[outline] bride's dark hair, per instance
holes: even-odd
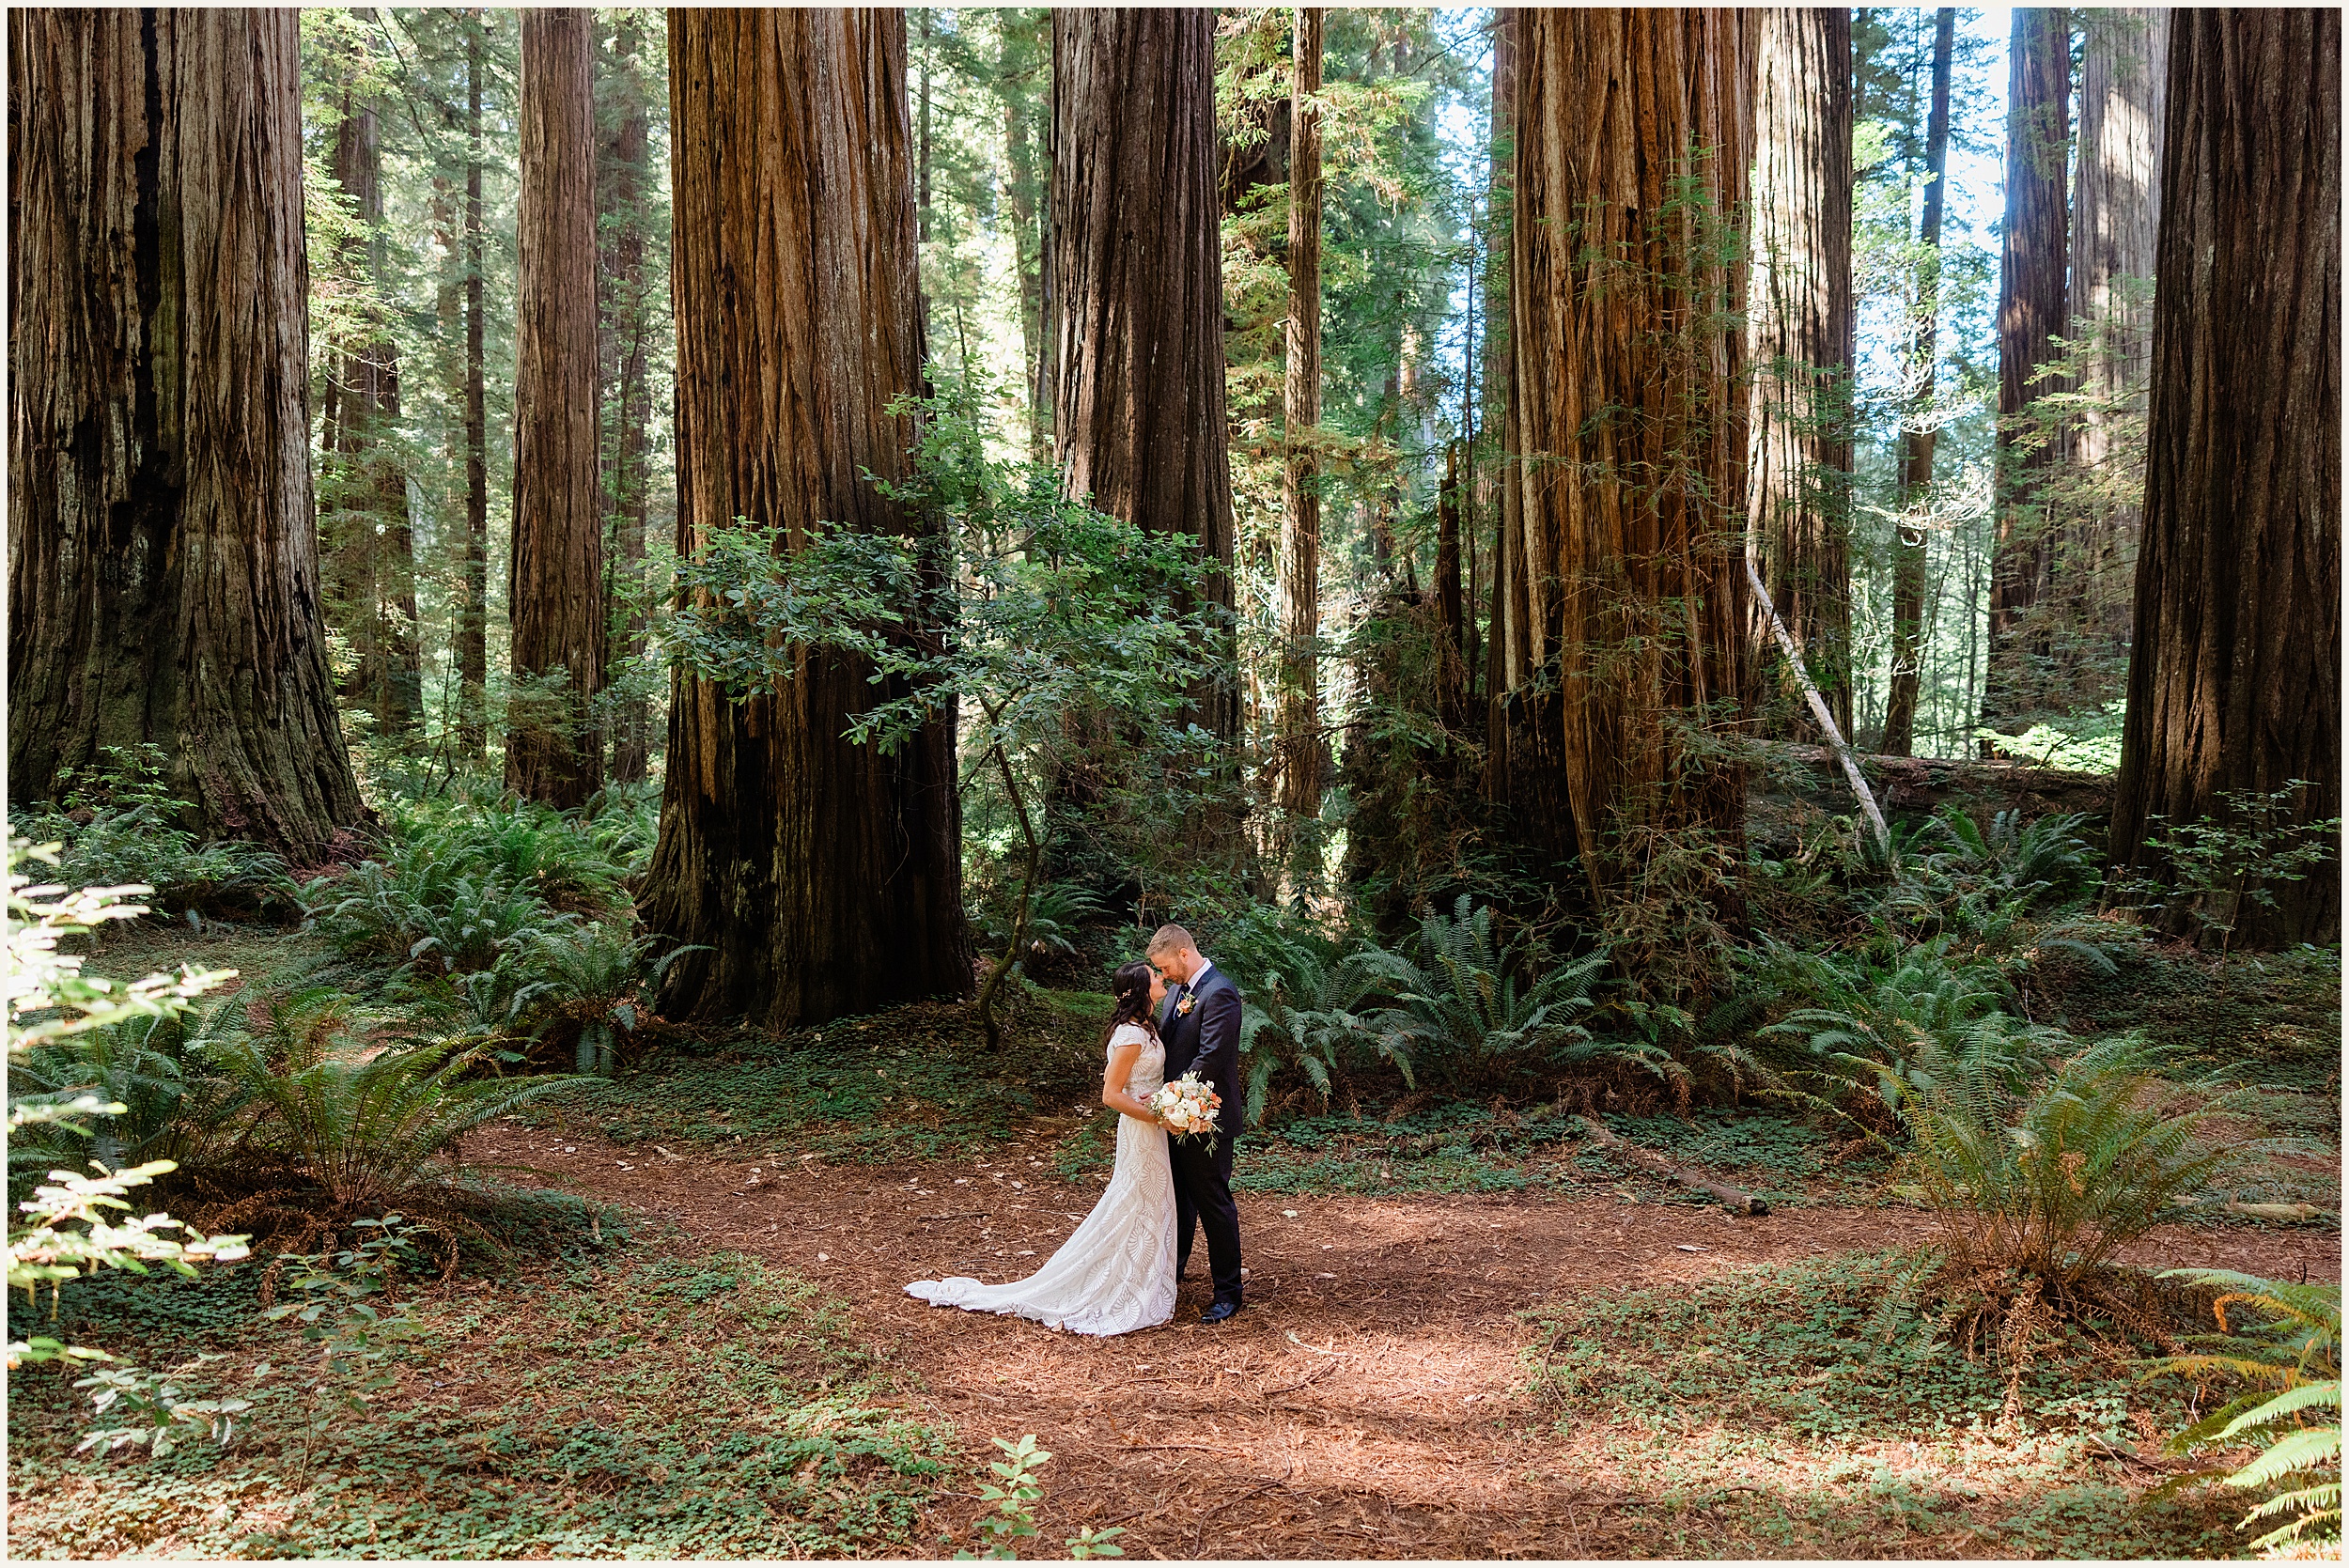
[[[1104,1045],[1123,1023],[1139,1023],[1154,1036],[1159,1032],[1152,1014],[1149,993],[1154,971],[1147,962],[1134,961],[1122,966],[1112,974],[1112,986],[1114,1001],[1112,1014],[1102,1039]]]

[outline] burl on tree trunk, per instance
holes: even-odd
[[[101,748],[158,743],[206,831],[248,836],[306,860],[364,815],[334,703],[320,609],[309,448],[306,300],[298,18],[291,9],[19,9],[10,11],[9,787],[16,800],[40,799],[62,768],[101,762]]]
[[[2230,815],[2223,794],[2277,792],[2300,780],[2291,816],[2303,824],[2341,813],[2341,12],[2329,8],[2173,12],[2157,247],[2147,483],[2123,741],[2110,841],[2119,868],[2162,874],[2148,833]],[[2236,946],[2336,941],[2341,928],[2338,861],[2268,890],[2276,906],[2208,911],[2233,923]]]
[[[917,535],[936,525],[883,496],[866,477],[907,478],[915,431],[891,400],[921,390],[922,358],[903,13],[874,9],[676,9],[669,12],[677,351],[678,552],[696,551],[704,530],[747,519],[780,530],[779,549],[799,548],[815,524]],[[660,1005],[670,1017],[750,1017],[778,1029],[972,988],[972,956],[960,897],[958,799],[951,707],[894,753],[842,738],[854,714],[898,692],[870,687],[862,662],[829,653],[804,653],[794,678],[739,704],[719,687],[680,673],[674,685],[661,828],[641,910],[649,928],[714,951],[686,955],[668,970]],[[907,635],[940,636],[917,618]]]

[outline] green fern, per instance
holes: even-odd
[[[1421,921],[1416,959],[1367,943],[1348,961],[1363,982],[1363,996],[1384,991],[1392,1003],[1375,1014],[1375,1025],[1388,1039],[1388,1048],[1452,1085],[1474,1082],[1501,1071],[1537,1065],[1583,1064],[1604,1058],[1653,1068],[1646,1052],[1597,1041],[1575,1017],[1592,1008],[1594,988],[1607,967],[1606,952],[1545,969],[1525,939],[1503,948],[1494,937],[1494,911],[1462,894],[1450,918],[1432,910]],[[1519,974],[1531,970],[1534,978],[1521,984]]]
[[[256,1029],[246,1008],[225,1014],[208,1038],[194,1043],[209,1066],[226,1081],[228,1093],[183,1163],[233,1173],[243,1182],[274,1180],[317,1188],[330,1203],[346,1211],[379,1208],[439,1178],[438,1164],[459,1135],[573,1081],[566,1079],[493,1079],[477,1077],[484,1048],[459,1041],[372,1040],[354,1027],[349,998],[323,986],[270,999],[265,1020]]]
[[[2250,1389],[2172,1437],[2172,1449],[2185,1454],[2263,1438],[2269,1446],[2250,1464],[2223,1478],[2226,1485],[2253,1491],[2297,1482],[2253,1506],[2238,1528],[2282,1518],[2285,1523],[2251,1544],[2263,1551],[2328,1527],[2337,1533],[2341,1521],[2341,1286],[2271,1281],[2230,1271],[2181,1269],[2161,1276],[2220,1292],[2212,1305],[2221,1331],[2200,1342],[2203,1349],[2154,1361],[2145,1374],[2177,1374],[2201,1379],[2219,1375],[2242,1380]],[[2229,1325],[2228,1307],[2248,1306],[2263,1316],[2256,1322]],[[2311,1421],[2317,1412],[2334,1411],[2330,1424]]]
[[[2238,1095],[2210,1095],[2207,1085],[2178,1086],[2155,1075],[2156,1054],[2125,1036],[2098,1043],[2062,1063],[2042,1082],[2015,1054],[1969,1041],[1969,1048],[1952,1049],[1933,1039],[1920,1043],[1901,1110],[1912,1139],[1906,1172],[1936,1213],[1953,1257],[1966,1264],[2027,1271],[2060,1289],[2076,1285],[2107,1264],[2118,1249],[2181,1213],[2183,1203],[2263,1146],[2217,1136]]]

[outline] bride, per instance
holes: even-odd
[[[1145,1102],[1161,1086],[1164,1051],[1154,1019],[1166,988],[1150,965],[1137,961],[1119,968],[1112,980],[1115,1004],[1108,1034],[1102,1102],[1120,1113],[1113,1175],[1095,1209],[1041,1269],[1027,1279],[989,1287],[969,1277],[914,1281],[907,1293],[938,1305],[1021,1316],[1072,1333],[1109,1337],[1169,1322],[1176,1298],[1175,1256],[1176,1202],[1166,1131]]]

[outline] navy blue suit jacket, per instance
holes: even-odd
[[[1187,994],[1192,1004],[1188,1014],[1177,1011],[1180,999],[1171,994],[1159,1017],[1159,1032],[1165,1047],[1164,1077],[1170,1082],[1193,1070],[1213,1085],[1224,1103],[1218,1121],[1226,1139],[1237,1130],[1240,1073],[1239,1053],[1242,999],[1237,987],[1220,969],[1209,967]]]

